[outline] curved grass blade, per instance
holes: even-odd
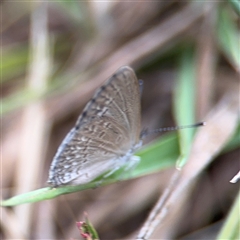
[[[177,81],[174,98],[174,114],[178,125],[182,125],[191,124],[195,122],[195,117],[194,119],[195,111],[195,85],[196,87],[195,81],[196,77],[195,71],[196,67],[195,66],[194,55],[191,48],[187,48],[184,52],[182,56],[180,65],[178,81]],[[177,162],[177,168],[181,168],[186,162],[191,146],[193,136],[195,129],[191,128],[183,131],[178,132],[179,136],[180,156]]]
[[[234,66],[237,71],[240,71],[240,66],[239,47],[240,45],[239,32],[238,30],[231,12],[227,10],[229,10],[230,9],[221,8],[219,13],[218,28],[218,38],[219,44],[223,52],[228,59],[230,63]]]
[[[240,195],[240,191],[237,196],[231,210],[217,238],[217,240],[226,239],[232,239],[232,240],[236,239],[240,239],[240,233],[239,228],[240,224],[239,211]]]
[[[149,145],[138,151],[136,155],[140,156],[141,160],[138,166],[133,170],[129,172],[125,172],[121,169],[102,181],[101,180],[101,185],[107,185],[116,182],[120,180],[125,180],[135,178],[152,173],[165,169],[174,165],[179,153],[177,137],[176,133],[172,133],[161,137],[161,139]],[[1,201],[1,206],[12,206],[27,203],[31,203],[51,199],[63,194],[67,194],[87,189],[94,188],[99,185],[100,177],[92,182],[84,185],[72,186],[68,186],[53,188],[48,187],[40,189],[30,192],[15,196],[7,200]]]

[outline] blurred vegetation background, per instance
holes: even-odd
[[[199,150],[206,154],[210,164],[200,173],[185,201],[174,202],[182,210],[176,212],[173,220],[166,222],[154,232],[153,239],[216,239],[238,194],[239,185],[228,183],[239,170],[240,141],[239,132],[239,98],[240,42],[239,22],[240,6],[238,1],[112,1],[65,1],[14,2],[10,1],[1,1],[1,83],[2,147],[1,174],[2,198],[4,199],[45,186],[51,161],[61,141],[74,124],[78,116],[97,88],[122,65],[129,65],[134,68],[139,79],[145,80],[142,101],[142,127],[152,129],[180,124],[184,125],[214,117],[214,129],[205,126],[206,136],[210,131],[216,142],[214,152],[210,150],[212,139],[204,138],[206,147]],[[101,239],[133,239],[141,227],[159,197],[168,185],[176,166],[172,166],[154,174],[128,181],[62,196],[52,200],[8,208],[1,208],[1,239],[81,239],[80,235],[75,223],[84,219],[84,211],[87,212]],[[157,136],[150,136],[145,143],[152,141]],[[184,141],[180,140],[180,153],[184,146]],[[195,162],[202,162],[202,158],[196,158]],[[239,223],[235,216],[230,219]],[[239,212],[239,207],[233,211]],[[228,234],[233,230],[227,229]]]

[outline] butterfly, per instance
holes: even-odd
[[[142,145],[141,136],[141,120],[140,91],[139,82],[133,69],[128,66],[123,66],[116,71],[95,93],[93,97],[87,104],[82,113],[79,117],[75,125],[70,131],[64,139],[57,151],[50,166],[48,182],[52,186],[56,187],[64,185],[77,185],[89,183],[102,174],[109,176],[117,170],[125,165],[132,166],[139,162],[139,157],[133,155],[136,150]]]

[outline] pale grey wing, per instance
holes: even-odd
[[[49,183],[55,186],[72,182],[73,180],[78,178],[80,183],[84,183],[84,174],[87,183],[102,173],[111,170],[114,160],[118,159],[133,151],[135,147],[139,142],[140,132],[140,91],[138,81],[134,72],[130,67],[122,67],[97,91],[92,99],[87,105],[78,120],[75,127],[71,131],[60,146],[51,166],[49,176]],[[88,170],[95,169],[96,174]]]
[[[127,154],[120,147],[124,142],[128,141],[124,128],[117,124],[107,117],[104,116],[99,119],[95,119],[91,120],[91,124],[85,124],[85,127],[80,130],[82,131],[76,131],[76,128],[73,128],[60,146],[57,153],[54,158],[50,170],[48,183],[55,186],[66,184],[83,184],[92,181],[98,176],[114,168],[116,161],[117,161]]]
[[[79,118],[76,124],[80,129],[84,127],[86,123],[88,125],[90,119],[98,118],[104,116],[111,118],[117,125],[121,125],[125,130],[127,135],[127,139],[133,144],[138,144],[140,135],[141,127],[140,91],[139,83],[134,71],[134,70],[127,66],[125,66],[118,69],[114,75],[97,91],[92,99],[86,106],[82,114]],[[121,148],[126,150],[129,146],[129,142],[124,142],[127,144],[120,145]]]

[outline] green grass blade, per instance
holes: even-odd
[[[145,147],[136,153],[136,155],[140,156],[141,160],[138,166],[134,170],[130,171],[126,171],[120,170],[116,172],[104,180],[100,185],[107,185],[111,183],[117,182],[120,180],[125,180],[138,177],[159,171],[166,168],[174,165],[177,158],[179,154],[177,136],[176,134],[169,134],[164,136],[159,140]],[[7,200],[1,201],[1,206],[12,206],[27,203],[31,203],[45,200],[54,198],[60,195],[65,194],[76,192],[91,188],[95,188],[99,182],[99,178],[94,181],[90,183],[84,185],[74,186],[66,186],[57,188],[53,188],[47,187],[13,197]]]
[[[41,93],[41,94],[35,91],[35,92],[26,88],[23,89],[13,94],[2,99],[2,115],[6,114],[14,110],[24,106],[27,104],[37,100],[43,96],[43,93]]]
[[[218,24],[218,38],[219,44],[222,50],[225,55],[236,69],[239,71],[240,69],[240,53],[239,55],[240,47],[240,34],[234,21],[235,21],[232,15],[231,11],[229,11],[229,9],[224,8],[220,8]]]
[[[0,70],[2,74],[1,79],[2,83],[4,83],[10,80],[12,80],[21,75],[26,71],[28,60],[28,50],[26,46],[20,46],[9,49],[5,49],[2,53],[2,64],[0,64]]]
[[[195,63],[193,54],[191,49],[186,49],[182,56],[181,61],[179,72],[179,76],[177,81],[174,98],[174,114],[178,125],[186,125],[195,123],[195,117],[194,119],[195,111],[195,85],[196,87],[195,80]],[[193,136],[195,129],[192,128],[188,129],[182,130],[178,132],[179,136],[180,156],[177,162],[177,167],[180,168],[185,164],[190,150]]]
[[[239,16],[240,16],[240,1],[238,0],[229,0],[229,1],[232,6],[232,7]]]
[[[233,240],[240,239],[240,219],[239,215],[240,209],[240,191],[229,214],[226,221],[223,226],[217,238],[217,240],[227,239],[229,240]]]

